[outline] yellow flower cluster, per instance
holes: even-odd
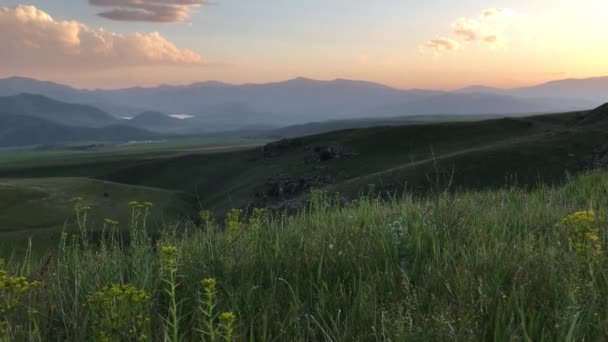
[[[159,250],[161,266],[165,271],[175,271],[177,268],[179,251],[177,247],[173,245],[159,245]]]
[[[217,284],[217,282],[215,278],[208,278],[206,279],[205,279],[200,282],[202,287],[206,290],[211,291],[215,291],[215,288]]]
[[[35,281],[30,281],[26,278],[21,276],[12,276],[4,269],[5,265],[4,260],[0,258],[0,318],[13,311],[21,304],[24,297],[33,290],[40,287],[42,283]]]
[[[219,318],[222,323],[227,326],[231,325],[235,322],[236,318],[236,315],[232,312],[224,312],[220,314]]]
[[[161,254],[166,257],[173,257],[173,256],[177,255],[178,251],[177,247],[172,245],[168,245],[164,246],[161,246]]]
[[[241,231],[244,225],[244,224],[241,218],[243,214],[243,210],[239,209],[231,209],[226,215],[226,219],[225,224],[228,235],[231,240],[235,238]]]
[[[256,233],[260,232],[263,226],[266,222],[266,210],[261,208],[254,208],[251,216],[249,219],[248,225],[249,230],[255,233]]]
[[[129,340],[134,341],[145,341],[149,339],[148,329],[150,320],[145,314],[149,300],[149,296],[145,291],[140,290],[129,284],[121,285],[116,284],[105,287],[88,298],[88,304],[95,318],[94,323],[95,334],[98,340],[103,341]]]
[[[90,296],[88,300],[89,304],[93,305],[101,303],[118,302],[128,302],[139,303],[148,301],[149,297],[145,291],[139,290],[133,286],[128,284],[124,285],[115,285],[106,286],[106,287]]]
[[[119,222],[108,218],[104,219],[104,221],[105,225],[115,226],[119,224]]]
[[[602,248],[599,236],[599,229],[602,224],[603,220],[597,216],[594,211],[580,211],[567,216],[562,220],[562,224],[568,228],[569,240],[569,245],[578,255],[582,256],[591,257],[602,255]]]
[[[213,212],[210,210],[202,210],[199,212],[199,216],[201,220],[203,227],[208,228],[214,223],[214,219]]]
[[[153,207],[153,203],[149,202],[141,202],[135,201],[131,201],[127,204],[132,208],[135,208],[140,209]]]

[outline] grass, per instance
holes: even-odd
[[[34,179],[0,179],[0,254],[6,256],[15,251],[24,250],[31,238],[36,248],[34,252],[41,254],[56,246],[63,230],[73,231],[75,227],[68,219],[73,216],[74,204],[71,199],[80,196],[86,197],[90,206],[94,209],[90,216],[91,220],[101,222],[107,217],[124,223],[130,220],[130,210],[127,205],[131,200],[154,201],[157,207],[151,220],[159,224],[164,220],[174,221],[180,216],[184,217],[191,214],[195,209],[187,195],[179,192],[120,184],[83,178],[36,178]]]
[[[232,211],[223,229],[209,218],[199,226],[185,223],[146,228],[142,222],[149,207],[134,204],[129,238],[123,241],[108,233],[104,239],[91,241],[87,227],[74,237],[66,236],[51,256],[38,262],[13,260],[3,269],[11,277],[21,274],[41,282],[28,288],[13,311],[0,314],[8,340],[82,340],[92,336],[111,336],[110,340],[192,340],[323,340],[327,341],[380,340],[409,341],[450,340],[509,340],[548,341],[605,340],[608,336],[608,271],[608,196],[608,172],[597,172],[574,177],[561,186],[540,186],[532,190],[513,187],[493,190],[458,192],[435,192],[421,198],[408,195],[387,202],[365,197],[345,207],[337,206],[332,197],[316,191],[309,209],[294,216],[274,216],[260,211],[245,220],[239,211]],[[595,216],[580,214],[564,221],[570,214],[592,210]],[[1,287],[0,304],[12,292]],[[150,238],[151,229],[164,232],[157,238]],[[583,247],[593,241],[593,249]]]

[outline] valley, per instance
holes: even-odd
[[[572,175],[601,167],[602,149],[608,136],[608,113],[605,106],[592,111],[538,116],[455,122],[415,123],[340,130],[321,134],[273,141],[256,138],[180,138],[144,144],[120,145],[91,145],[84,149],[61,147],[49,150],[11,151],[0,152],[0,176],[3,186],[0,190],[6,202],[0,209],[4,236],[26,236],[38,230],[56,239],[60,231],[70,227],[71,197],[81,196],[91,200],[100,217],[107,215],[124,220],[129,210],[116,211],[112,208],[133,200],[156,202],[155,212],[167,219],[196,219],[198,210],[211,210],[220,217],[230,209],[239,208],[247,211],[255,207],[292,212],[306,208],[311,189],[323,189],[331,193],[339,193],[342,201],[351,201],[363,194],[388,198],[407,193],[421,196],[444,188],[456,192],[513,186],[527,188],[560,183]],[[32,222],[15,219],[27,211],[44,210],[49,214],[32,216]],[[110,193],[111,201],[102,197]],[[65,194],[56,198],[51,193]]]

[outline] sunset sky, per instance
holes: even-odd
[[[279,81],[300,76],[319,79],[347,78],[373,81],[401,88],[450,89],[475,84],[503,87],[530,85],[550,80],[574,77],[578,78],[608,75],[608,49],[607,0],[515,0],[511,1],[433,0],[211,0],[34,0],[28,1],[0,0],[0,77],[23,76],[54,81],[87,88],[109,88],[144,85],[181,84],[210,80],[238,83]]]

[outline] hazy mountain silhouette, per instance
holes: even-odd
[[[39,145],[52,145],[72,142],[99,141],[125,141],[154,138],[155,134],[135,128],[117,125],[100,128],[80,127],[68,126],[38,118],[19,115],[0,115],[0,147],[32,146]]]
[[[0,116],[7,115],[27,116],[39,118],[64,125],[87,127],[102,127],[117,123],[118,119],[94,107],[88,105],[72,104],[58,101],[41,95],[29,94],[20,94],[20,95],[0,97]]]
[[[553,81],[530,87],[517,88],[507,91],[511,94],[517,96],[542,98],[542,97],[585,100],[593,102],[597,105],[605,103],[608,99],[608,76],[606,77],[598,77],[583,79],[569,79]]]
[[[122,106],[116,105],[105,99],[96,95],[91,91],[76,89],[72,87],[48,81],[42,81],[29,78],[19,77],[9,77],[11,78],[0,79],[0,96],[13,96],[25,93],[42,95],[60,101],[77,104],[86,104],[94,106],[114,115],[119,116],[130,115],[142,111],[135,106]]]
[[[110,105],[119,108],[141,108],[168,113],[184,113],[206,118],[199,121],[209,126],[204,130],[213,130],[228,126],[235,127],[246,121],[261,125],[288,125],[327,120],[403,115],[438,114],[516,114],[564,111],[592,108],[606,101],[608,92],[608,77],[579,80],[563,80],[550,82],[532,87],[505,89],[486,87],[481,85],[468,87],[451,92],[418,89],[402,90],[371,82],[338,79],[331,81],[322,81],[304,78],[298,78],[281,82],[235,85],[214,81],[178,86],[141,87],[112,90],[79,90],[53,83],[21,78],[0,79],[0,94],[8,92],[31,92],[81,103],[101,102],[106,106]],[[113,111],[114,116],[125,112]]]
[[[387,116],[410,115],[433,114],[507,114],[538,113],[547,112],[555,109],[548,106],[535,103],[531,101],[516,98],[511,96],[477,93],[447,93],[426,99],[405,103],[398,105],[386,106],[378,108],[373,111],[374,116]]]

